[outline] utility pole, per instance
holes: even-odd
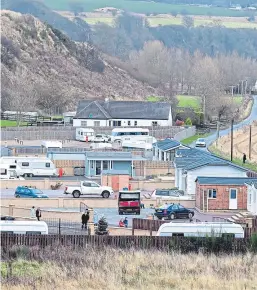
[[[231,88],[231,95],[233,99],[234,93],[234,88],[237,86],[230,86]]]
[[[244,88],[244,81],[242,79],[241,84],[241,95],[243,98]]]
[[[245,96],[247,93],[247,85],[248,83],[246,78],[245,83]]]
[[[233,128],[234,120],[232,117],[231,124],[231,163],[233,160]]]
[[[251,150],[252,136],[251,132],[252,130],[251,131],[252,127],[250,124],[249,129],[250,129],[249,132],[249,160],[251,160]]]
[[[205,125],[205,120],[206,106],[206,98],[207,97],[203,96],[203,122]]]

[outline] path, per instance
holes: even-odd
[[[247,118],[240,122],[234,125],[234,130],[242,128],[247,125],[249,125],[255,120],[257,120],[257,95],[256,95],[252,97],[254,101],[250,115]],[[211,135],[207,137],[204,138],[206,143],[207,147],[211,145],[216,139],[216,137],[217,137],[216,132]],[[230,134],[231,129],[229,126],[229,128],[222,130],[220,130],[219,135],[221,137]],[[191,147],[195,147],[195,142],[191,144]],[[207,151],[207,148],[206,148],[201,149]]]

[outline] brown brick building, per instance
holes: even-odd
[[[251,181],[256,182],[257,180],[256,178],[234,177],[198,177],[196,180],[196,207],[200,210],[205,212],[211,210],[247,210],[247,187],[245,183]]]

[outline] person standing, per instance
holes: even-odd
[[[84,212],[82,215],[82,230],[85,226],[85,229],[87,229],[87,225],[89,218],[89,212],[87,211],[88,212]]]
[[[245,152],[244,154],[243,152],[243,164],[247,163],[246,162],[246,158],[247,160],[246,156]]]
[[[123,222],[126,228],[128,227],[128,220],[126,216]]]
[[[33,205],[30,211],[31,218],[36,218],[36,211],[34,206]]]
[[[41,212],[40,208],[37,208],[36,213],[36,217],[39,222],[41,217]]]

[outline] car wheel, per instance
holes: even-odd
[[[162,217],[156,217],[160,220],[162,220]]]
[[[79,198],[80,196],[80,191],[77,190],[73,192],[73,197],[75,198]]]
[[[193,215],[192,213],[189,213],[188,216],[189,219],[192,219]]]
[[[175,218],[175,214],[173,212],[169,217],[169,219],[174,220]]]
[[[104,191],[102,194],[102,197],[105,198],[109,198],[110,194],[108,191]]]
[[[20,198],[20,196],[16,194],[15,196],[16,198]]]

